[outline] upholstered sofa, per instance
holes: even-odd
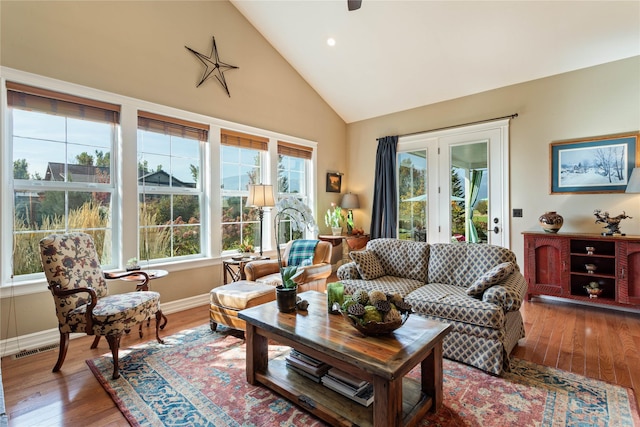
[[[515,253],[505,248],[492,245],[468,243],[452,243],[432,244],[394,239],[376,239],[369,242],[365,250],[351,252],[352,261],[339,267],[337,274],[345,289],[345,294],[352,294],[356,289],[379,290],[389,293],[399,293],[411,304],[416,314],[453,325],[443,344],[444,357],[474,366],[492,374],[499,375],[509,370],[509,356],[519,339],[524,337],[523,319],[519,309],[526,294],[527,286],[516,262]]]

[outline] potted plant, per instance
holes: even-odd
[[[325,222],[326,226],[331,227],[333,236],[341,235],[342,231],[342,224],[345,218],[342,212],[342,208],[340,206],[336,206],[332,204],[334,210],[328,209],[325,215]]]
[[[133,257],[128,260],[125,266],[125,270],[128,271],[133,271],[140,270],[140,266],[137,257]]]
[[[590,298],[597,298],[603,291],[603,289],[599,287],[599,283],[594,281],[593,281],[583,287],[586,290],[589,295]]]
[[[240,243],[237,249],[238,253],[249,256],[249,255],[255,251],[254,245],[249,242],[248,238],[245,238],[242,243]]]
[[[279,311],[284,312],[291,312],[296,309],[297,291],[297,284],[295,281],[297,270],[297,266],[289,266],[283,267],[280,246],[280,222],[288,216],[290,220],[290,226],[295,231],[301,231],[306,228],[317,234],[317,227],[310,208],[302,203],[300,199],[293,197],[286,197],[279,200],[276,206],[276,213],[274,217],[274,228],[276,240],[276,249],[279,269],[282,281],[281,285],[276,286],[276,299]]]

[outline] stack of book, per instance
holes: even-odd
[[[366,381],[358,379],[347,373],[336,368],[330,368],[327,373],[321,379],[322,384],[328,388],[341,394],[364,406],[370,406],[374,399],[373,390],[373,385]]]
[[[297,373],[320,384],[322,376],[326,374],[330,367],[329,365],[294,349],[292,349],[290,353],[285,358],[287,367]]]

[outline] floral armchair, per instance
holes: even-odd
[[[113,379],[120,378],[118,354],[121,334],[154,315],[156,319],[156,338],[158,342],[163,343],[159,335],[159,328],[162,317],[159,293],[146,290],[113,295],[109,295],[105,279],[113,279],[133,275],[143,275],[148,282],[148,276],[141,272],[131,272],[119,274],[103,274],[91,235],[83,233],[71,233],[67,234],[54,234],[40,240],[41,260],[50,290],[54,299],[60,334],[60,346],[58,359],[53,372],[60,370],[66,356],[70,333],[84,333],[97,336],[91,348],[96,347],[100,336],[106,337],[113,356]]]

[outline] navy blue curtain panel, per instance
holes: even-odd
[[[379,238],[396,238],[397,213],[396,190],[396,157],[398,136],[387,136],[378,139],[378,145],[376,159],[374,191],[374,195],[372,213],[372,220],[370,234],[372,239]]]

